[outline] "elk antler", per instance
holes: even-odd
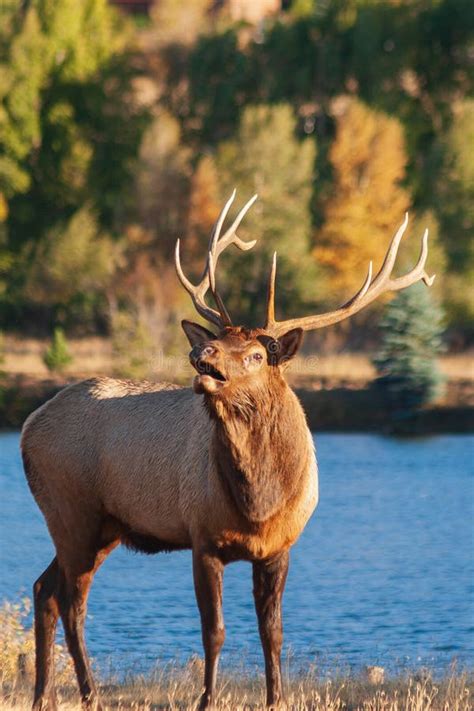
[[[256,244],[256,240],[246,242],[237,236],[236,231],[245,215],[257,198],[256,194],[248,201],[240,211],[232,224],[221,238],[220,232],[228,212],[235,198],[236,190],[234,190],[221,212],[211,234],[206,265],[201,280],[197,286],[193,285],[184,274],[180,262],[180,239],[177,240],[175,254],[175,265],[178,276],[182,284],[191,297],[195,307],[199,314],[208,321],[221,329],[232,324],[229,314],[216,287],[215,271],[220,254],[231,244],[235,244],[240,250],[245,251],[250,249]],[[205,301],[205,296],[209,288],[218,307],[218,311],[207,305]]]
[[[406,275],[393,279],[391,275],[396,259],[400,242],[408,224],[408,212],[404,221],[393,238],[381,268],[372,281],[372,262],[370,262],[366,278],[362,286],[354,296],[337,310],[317,315],[298,318],[277,322],[274,316],[274,303],[276,268],[276,255],[274,255],[269,281],[267,303],[267,314],[265,328],[276,338],[292,328],[301,328],[306,331],[325,327],[337,323],[361,310],[385,292],[403,289],[421,280],[428,286],[432,285],[436,275],[430,277],[425,270],[425,265],[428,252],[428,229],[424,232],[420,255],[416,266]]]

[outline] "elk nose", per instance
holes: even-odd
[[[190,353],[190,358],[196,361],[203,357],[209,356],[215,353],[216,349],[212,346],[207,346],[202,348],[198,345],[194,345]]]

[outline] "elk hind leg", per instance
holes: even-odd
[[[58,601],[57,597],[59,581],[59,567],[56,557],[35,583],[33,588],[34,606],[34,618],[36,661],[36,674],[33,707],[34,711],[55,711],[57,707],[54,683],[54,646],[57,622],[59,616]]]
[[[87,608],[87,600],[94,574],[105,558],[118,544],[117,540],[84,559],[82,563],[64,567],[59,593],[59,609],[64,628],[67,646],[73,660],[83,706],[94,711],[101,711],[102,708],[93,676],[84,637],[84,626]]]

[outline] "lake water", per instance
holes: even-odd
[[[472,668],[474,660],[474,466],[474,436],[449,436],[412,440],[360,434],[323,434],[316,436],[320,474],[320,505],[293,551],[284,602],[285,651],[298,669],[314,662],[322,669],[357,670],[367,664],[380,664],[393,671],[424,666],[443,671],[455,658],[459,666]],[[87,634],[90,653],[104,669],[146,671],[158,660],[185,659],[195,653],[201,655],[200,626],[194,598],[189,552],[146,556],[117,549],[98,572],[90,595]],[[18,600],[53,557],[53,549],[41,515],[32,498],[24,478],[18,449],[19,433],[0,433],[0,599]],[[244,659],[248,665],[261,667],[261,656],[251,591],[251,566],[240,562],[226,568],[224,603],[227,632],[223,664]]]

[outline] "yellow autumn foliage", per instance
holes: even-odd
[[[405,175],[406,153],[402,126],[397,120],[369,108],[357,100],[344,97],[335,103],[336,123],[336,136],[328,156],[333,167],[334,183],[332,193],[325,210],[326,220],[318,235],[314,254],[319,263],[327,268],[331,292],[341,296],[350,296],[363,282],[371,259],[376,269],[380,266],[391,237],[402,221],[410,203],[409,194],[400,184]]]

